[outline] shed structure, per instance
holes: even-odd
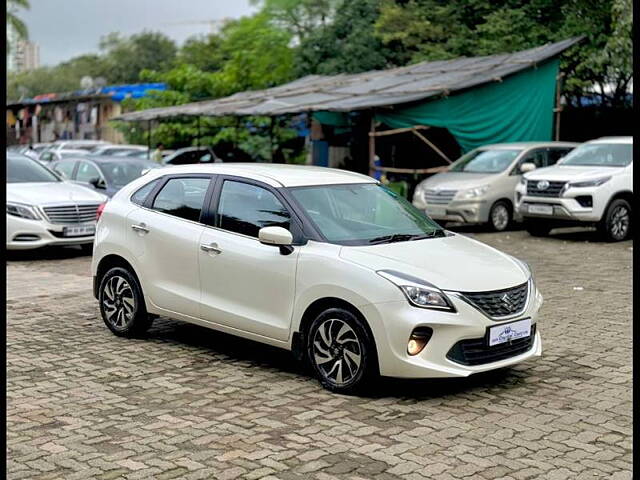
[[[228,97],[163,108],[154,108],[120,115],[116,120],[127,121],[151,121],[175,117],[226,116],[276,116],[307,113],[324,125],[349,126],[354,112],[368,119],[369,149],[367,164],[370,172],[388,170],[375,163],[375,140],[377,136],[409,131],[417,135],[447,163],[451,160],[421,133],[424,129],[435,127],[447,129],[464,151],[489,143],[524,141],[547,141],[553,139],[554,111],[556,115],[556,137],[559,129],[559,55],[582,39],[578,37],[514,53],[419,63],[403,67],[361,73],[329,76],[310,75],[280,86],[262,90],[240,92]],[[382,124],[391,129],[377,131]]]

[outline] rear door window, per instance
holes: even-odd
[[[164,213],[195,222],[199,222],[204,202],[211,180],[210,178],[194,178],[183,177],[169,179],[155,197],[151,208]]]

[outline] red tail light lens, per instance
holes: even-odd
[[[102,203],[98,208],[96,214],[96,220],[97,222],[100,218],[103,212],[106,205],[106,203]]]

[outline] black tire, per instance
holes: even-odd
[[[323,387],[333,392],[343,394],[352,394],[360,392],[378,375],[377,360],[374,341],[358,317],[351,312],[341,308],[331,308],[320,313],[310,326],[306,340],[306,352],[307,360]],[[321,363],[323,358],[331,359]]]
[[[526,231],[532,236],[537,237],[542,237],[548,235],[552,228],[545,220],[541,220],[525,218],[523,220],[523,226]]]
[[[102,318],[106,325],[115,335],[130,338],[139,336],[146,332],[154,320],[147,313],[144,299],[141,288],[137,279],[129,270],[121,267],[113,267],[101,278],[99,289],[99,302]]]
[[[632,224],[632,212],[630,204],[626,200],[618,198],[612,201],[609,205],[602,219],[598,225],[598,229],[603,239],[609,242],[623,241],[630,236]]]
[[[511,206],[508,202],[501,200],[497,200],[492,206],[489,213],[489,226],[492,231],[499,232],[506,231],[511,226],[513,219],[513,211]]]

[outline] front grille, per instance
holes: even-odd
[[[42,207],[50,222],[54,224],[69,224],[88,223],[96,220],[97,210],[100,204],[85,204],[83,205],[71,204],[66,205]]]
[[[484,292],[461,292],[463,296],[490,317],[497,318],[513,315],[523,310],[526,304],[528,295],[528,283],[523,284],[513,288]]]
[[[448,204],[454,197],[458,190],[441,190],[425,189],[423,195],[423,199],[426,204]]]
[[[447,358],[457,363],[465,365],[480,365],[495,362],[520,355],[530,350],[533,346],[536,330],[536,324],[531,325],[531,334],[529,337],[517,339],[512,341],[490,347],[486,336],[481,338],[462,340],[458,342],[451,348],[447,354]]]
[[[567,182],[561,181],[536,181],[529,180],[527,183],[527,195],[531,196],[552,197],[560,197],[560,194],[564,187]]]

